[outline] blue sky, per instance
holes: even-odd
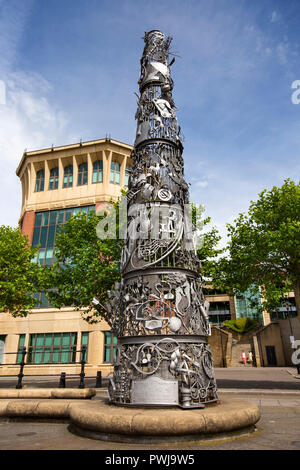
[[[177,56],[171,74],[175,83],[173,94],[178,109],[177,116],[185,137],[184,152],[186,178],[191,184],[191,201],[204,204],[213,223],[225,234],[225,224],[234,220],[263,189],[281,185],[286,177],[299,181],[300,170],[300,106],[292,103],[292,83],[300,78],[300,40],[299,36],[300,2],[291,0],[171,0],[109,0],[0,0],[0,83],[5,84],[5,103],[0,89],[0,128],[1,212],[0,223],[15,226],[20,215],[21,189],[15,170],[25,148],[29,150],[100,138],[108,134],[114,139],[133,144],[136,130],[135,111],[139,62],[144,44],[142,38],[145,31],[158,28],[173,37],[171,49]]]

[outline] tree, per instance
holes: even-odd
[[[28,237],[23,235],[18,228],[13,228],[2,225],[0,228],[0,310],[7,311],[15,317],[22,316],[26,316],[34,306],[36,301],[33,294],[39,290],[39,276],[40,268],[37,264],[33,262],[37,249],[30,248],[28,244]]]
[[[91,323],[98,321],[98,317],[105,316],[105,309],[96,311],[92,303],[93,297],[97,297],[102,306],[108,299],[108,292],[120,278],[120,264],[121,250],[124,240],[116,238],[99,238],[97,228],[104,215],[100,216],[93,213],[87,214],[78,214],[70,219],[63,227],[56,238],[56,262],[51,266],[46,266],[43,271],[43,288],[52,305],[58,308],[65,306],[74,306],[76,310],[82,310],[82,315],[85,320]],[[110,208],[118,221],[118,203],[110,204]],[[112,232],[107,234],[112,237]]]
[[[270,311],[279,306],[284,296],[290,291],[294,291],[298,317],[300,316],[300,186],[287,178],[281,188],[275,186],[269,191],[265,190],[260,193],[257,202],[251,201],[247,216],[241,212],[233,225],[227,224],[230,237],[228,248],[229,256],[221,258],[216,269],[214,282],[232,287],[238,292],[242,292],[249,288],[254,289],[260,288],[265,308]]]
[[[123,233],[125,221],[119,221],[119,201],[110,205],[111,217],[106,218],[93,214],[78,214],[70,219],[63,227],[56,238],[56,261],[53,266],[46,266],[43,270],[43,287],[52,305],[59,308],[70,305],[81,311],[84,319],[91,323],[98,321],[102,317],[107,318],[105,309],[101,308],[109,298],[109,291],[113,289],[116,282],[120,280],[120,266],[121,250],[124,244],[124,240],[119,238],[119,232]],[[210,271],[213,261],[208,259],[216,256],[219,252],[216,246],[220,238],[216,229],[214,227],[211,231],[207,231],[203,236],[203,243],[199,251],[206,276]],[[111,226],[112,230],[106,232],[109,238],[99,238],[99,221],[105,221]],[[92,301],[93,297],[97,298],[100,303],[96,311]],[[210,218],[206,218],[201,225],[205,225],[210,222]]]
[[[218,276],[216,276],[216,268],[218,264],[218,260],[220,255],[224,253],[225,248],[220,248],[219,245],[221,238],[217,229],[214,225],[211,229],[205,232],[201,236],[201,247],[198,247],[197,254],[201,262],[201,274],[203,278],[207,280],[213,279]],[[203,221],[204,226],[209,224],[212,218],[208,217]]]

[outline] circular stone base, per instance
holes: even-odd
[[[80,405],[73,405],[70,410],[71,432],[87,437],[106,441],[140,443],[148,443],[184,441],[214,440],[245,436],[255,429],[255,424],[260,418],[260,411],[256,405],[243,400],[224,398],[218,404],[207,406],[203,409],[184,410],[177,408],[144,408],[121,408],[110,404],[105,400],[99,400]]]

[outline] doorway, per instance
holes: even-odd
[[[5,340],[6,336],[4,335],[0,335],[0,364],[2,364],[4,363],[5,347]]]
[[[266,346],[266,350],[267,360],[268,366],[277,366],[277,360],[276,356],[275,347],[273,346]]]

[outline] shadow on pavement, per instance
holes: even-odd
[[[45,379],[33,379],[29,377],[24,376],[22,384],[24,386],[21,388],[59,388],[59,378],[58,380],[43,378]],[[16,386],[18,379],[13,377],[6,380],[2,379],[0,382],[0,388],[7,388],[11,389],[16,388]],[[66,379],[66,388],[78,388],[80,379],[78,378]],[[95,379],[85,378],[85,388],[95,388]],[[102,387],[108,387],[108,380],[103,378],[102,383]]]
[[[244,389],[269,389],[292,390],[300,390],[300,383],[288,381],[277,381],[257,380],[259,381],[251,380],[243,380],[221,379],[217,379],[217,384],[218,388]]]

